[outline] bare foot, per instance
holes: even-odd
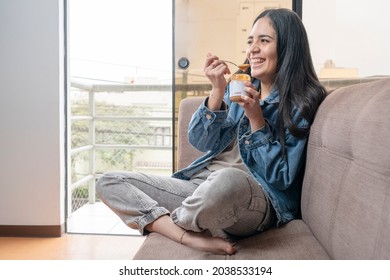
[[[199,232],[185,231],[180,227],[176,225],[168,215],[164,215],[159,218],[153,222],[144,227],[148,232],[157,232],[175,241],[192,248],[216,254],[224,255],[226,254],[233,255],[236,251],[232,244],[222,238],[218,237],[212,237],[208,231],[197,233]]]
[[[216,254],[224,255],[226,254],[230,255],[235,254],[236,250],[232,244],[222,238],[210,236],[208,233],[204,232],[197,233],[199,232],[186,231],[181,240],[183,245],[196,249]]]

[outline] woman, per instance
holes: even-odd
[[[242,102],[236,103],[230,102],[228,98],[229,93],[224,75],[230,73],[227,65],[212,54],[207,54],[204,71],[213,86],[211,92],[192,117],[189,128],[189,140],[194,147],[207,153],[186,168],[168,177],[126,172],[111,172],[104,175],[97,184],[97,191],[104,202],[129,226],[137,229],[143,234],[158,232],[173,240],[190,247],[218,254],[234,254],[236,249],[230,239],[238,237],[249,236],[300,217],[300,199],[307,138],[316,110],[325,97],[325,90],[320,84],[313,68],[307,36],[300,18],[292,11],[285,9],[265,10],[256,18],[249,36],[246,56],[249,63],[252,82],[247,82]]]

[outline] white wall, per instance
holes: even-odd
[[[0,0],[0,225],[59,225],[64,223],[64,198],[65,194],[64,179],[64,105],[63,58],[64,54],[63,41],[63,0]]]

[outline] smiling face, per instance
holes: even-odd
[[[253,26],[251,32],[248,38],[248,47],[246,53],[248,59],[250,63],[251,69],[251,75],[259,80],[263,83],[273,83],[276,73],[278,60],[277,47],[277,38],[276,33],[269,18],[267,17],[261,17]]]

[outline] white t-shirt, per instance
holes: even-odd
[[[237,142],[235,139],[224,151],[213,159],[207,168],[208,170],[212,171],[216,171],[227,167],[231,167],[239,169],[245,172],[249,172],[247,168],[243,162],[240,155]]]

